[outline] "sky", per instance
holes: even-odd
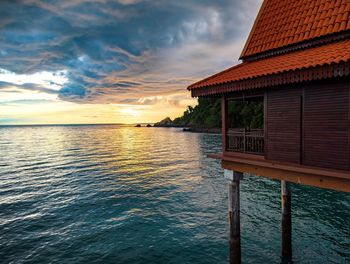
[[[239,63],[238,58],[263,0],[55,0],[0,0],[0,125],[9,124],[68,124],[157,122],[167,116],[174,118],[181,115],[188,105],[196,105],[196,99],[191,98],[186,88],[190,84],[233,65]]]

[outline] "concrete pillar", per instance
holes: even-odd
[[[281,182],[281,193],[282,215],[282,257],[287,259],[291,259],[292,257],[292,232],[291,211],[291,192],[289,183],[283,180]]]
[[[225,169],[224,175],[228,182],[228,199],[229,227],[229,231],[230,259],[230,264],[241,264],[241,250],[240,227],[240,180],[243,179],[243,173],[230,171]]]

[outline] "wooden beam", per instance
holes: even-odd
[[[264,93],[264,127],[264,157],[266,158],[268,151],[268,117],[268,94],[266,90]]]
[[[273,179],[289,181],[288,182],[306,185],[322,188],[346,192],[350,192],[350,174],[335,172],[324,170],[286,165],[276,164],[270,162],[257,160],[251,161],[245,160],[235,161],[231,156],[230,161],[225,159],[222,160],[222,167],[225,169],[248,173]]]
[[[222,128],[222,148],[223,152],[225,152],[227,148],[227,136],[226,136],[228,129],[228,124],[229,126],[228,119],[228,102],[225,96],[226,95],[223,95],[221,101],[221,110]]]
[[[265,91],[257,90],[249,90],[247,91],[240,91],[231,93],[227,93],[226,96],[227,100],[240,100],[243,98],[247,99],[256,98],[260,98],[264,97],[264,95]]]
[[[348,88],[349,86],[348,96],[348,145],[349,161],[350,161],[350,85],[349,85],[350,83],[349,81]],[[350,162],[349,163],[348,169],[350,170]]]

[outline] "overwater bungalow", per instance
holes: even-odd
[[[229,179],[230,253],[230,263],[241,263],[240,250],[239,185],[245,173],[281,180],[282,216],[282,255],[290,258],[292,254],[291,235],[291,194],[289,182],[348,192],[350,192],[350,17],[350,2],[338,0],[265,0],[262,5],[247,41],[240,56],[241,63],[193,84],[188,87],[193,97],[221,97],[222,113],[222,152],[211,156],[221,160],[225,178]],[[261,102],[264,119],[262,128],[254,129],[247,127],[233,127],[231,121],[235,118],[235,114],[229,113],[230,104],[236,101],[247,103]]]

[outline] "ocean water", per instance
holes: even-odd
[[[206,263],[228,263],[227,189],[219,161],[207,158],[207,153],[220,152],[220,135],[185,133],[177,129],[120,127],[116,126],[34,126],[30,127],[1,127],[0,133],[0,263]],[[292,185],[294,263],[350,263],[350,195],[343,193],[296,185]],[[279,182],[245,174],[241,187],[241,222],[243,263],[281,263],[280,252],[280,186]]]

